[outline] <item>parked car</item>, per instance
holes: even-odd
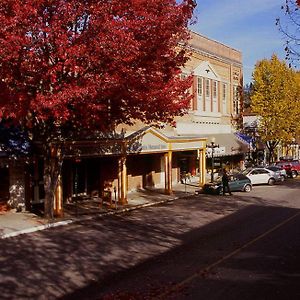
[[[259,184],[267,184],[271,185],[276,184],[274,183],[282,180],[280,175],[277,173],[268,169],[261,167],[257,167],[259,168],[248,168],[242,171],[242,175],[243,174],[248,177],[251,181],[252,185]]]
[[[240,173],[239,173],[228,176],[230,177],[229,186],[232,192],[236,191],[240,191],[249,192],[252,190],[252,185],[250,179],[246,176]],[[206,183],[203,188],[203,192],[205,193],[214,194],[222,194],[223,187],[221,177],[218,177],[216,181],[212,183]]]
[[[281,168],[277,166],[270,166],[266,167],[266,168],[279,174],[279,177],[280,175],[283,182],[287,177],[287,173],[285,169],[283,168]]]
[[[297,177],[300,173],[300,164],[299,160],[288,160],[286,161],[279,161],[275,163],[275,166],[279,167],[285,170],[288,176],[292,178],[293,178]]]

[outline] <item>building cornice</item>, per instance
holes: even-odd
[[[241,62],[226,58],[219,55],[213,54],[211,51],[211,53],[206,50],[204,50],[187,45],[185,48],[194,52],[202,55],[211,59],[212,59],[225,63],[230,64],[236,67],[241,68],[242,68],[242,64]]]
[[[228,64],[232,65],[241,69],[243,64],[242,61],[242,53],[238,50],[219,42],[202,35],[194,31],[190,31],[190,39],[185,43],[180,43],[180,46],[188,50],[206,57],[212,59]]]

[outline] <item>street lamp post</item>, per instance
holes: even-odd
[[[213,137],[210,143],[211,144],[207,144],[206,147],[211,149],[211,182],[213,182],[214,178],[214,150],[215,148],[219,148],[219,144],[215,144],[215,138]]]

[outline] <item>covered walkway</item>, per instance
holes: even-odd
[[[179,183],[173,186],[173,193],[169,195],[165,193],[165,188],[152,188],[142,189],[128,193],[128,203],[121,205],[115,203],[114,196],[112,200],[112,205],[106,202],[102,203],[102,200],[98,199],[94,199],[88,198],[72,202],[64,206],[64,217],[73,217],[85,215],[102,214],[110,212],[114,212],[130,210],[144,206],[153,205],[173,200],[179,198],[187,197],[195,194],[199,189],[199,177],[195,177],[190,180],[192,181],[187,181],[186,184]]]
[[[16,212],[16,210],[2,211],[0,213],[0,239],[45,229],[58,226],[65,225],[70,223],[95,217],[104,216],[133,210],[144,207],[156,205],[181,198],[192,196],[200,187],[196,185],[200,179],[196,177],[186,184],[180,184],[174,185],[172,194],[168,195],[164,193],[164,189],[150,189],[137,191],[128,193],[128,203],[124,205],[119,205],[112,207],[105,205],[100,206],[98,201],[91,199],[86,199],[82,201],[77,201],[77,208],[75,202],[64,209],[64,216],[50,221],[36,214],[25,212]]]

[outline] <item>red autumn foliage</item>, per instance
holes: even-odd
[[[181,42],[185,42],[188,37],[187,27],[195,5],[193,0],[183,0],[179,3],[175,0],[88,0],[84,1],[72,0],[2,0],[0,8],[0,119],[14,119],[29,128],[48,121],[61,125],[65,124],[103,129],[109,129],[113,126],[122,123],[129,123],[136,119],[146,122],[171,122],[174,116],[183,113],[190,103],[186,91],[191,83],[189,79],[179,79],[180,68],[186,61],[186,52],[176,46]]]

